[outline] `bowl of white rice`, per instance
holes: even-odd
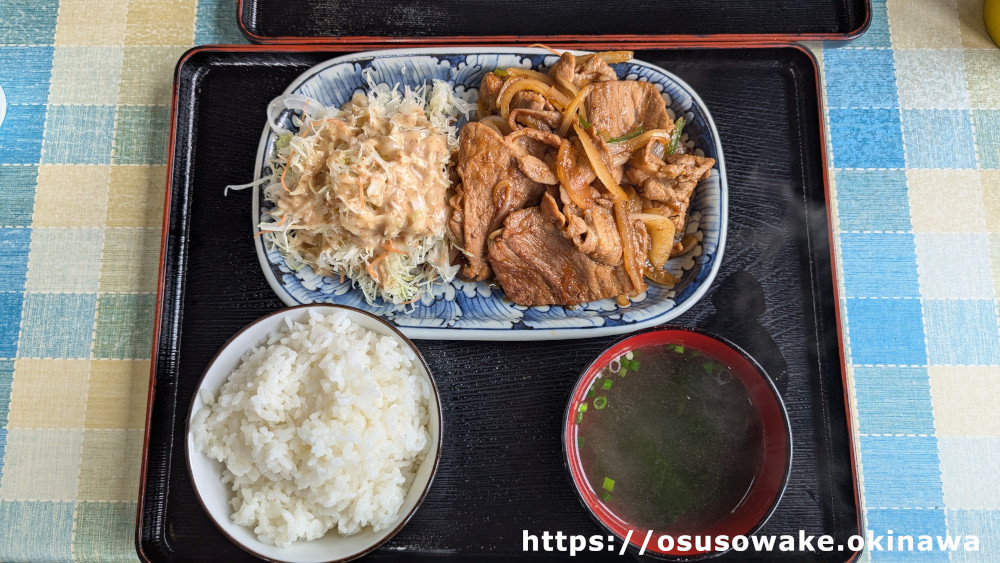
[[[217,527],[236,544],[254,555],[267,560],[310,563],[353,560],[379,547],[404,526],[427,494],[440,459],[442,422],[439,393],[424,359],[411,341],[381,319],[356,309],[334,305],[305,305],[277,311],[250,324],[228,341],[209,364],[191,402],[186,440],[187,458],[195,494]]]

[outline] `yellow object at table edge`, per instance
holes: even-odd
[[[1000,48],[1000,0],[985,0],[983,12],[984,21],[987,31],[995,44]]]

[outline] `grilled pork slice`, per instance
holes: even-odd
[[[551,132],[557,130],[562,121],[562,114],[557,111],[535,110],[522,108],[512,109],[508,117],[507,123],[511,130],[516,130],[520,128],[532,128],[544,132]]]
[[[457,172],[461,179],[461,189],[450,202],[455,211],[449,226],[453,235],[462,233],[458,241],[463,250],[465,262],[462,271],[463,276],[472,280],[484,280],[490,278],[490,269],[486,259],[486,238],[489,233],[499,228],[509,213],[528,206],[537,205],[545,189],[544,185],[531,179],[519,169],[517,156],[501,135],[489,127],[476,122],[470,122],[463,127],[460,134]]]
[[[629,162],[626,174],[629,181],[638,187],[638,192],[655,206],[664,210],[674,224],[677,232],[683,232],[691,196],[698,183],[709,175],[715,163],[715,159],[687,154],[672,154],[661,158],[657,153],[663,154],[658,144],[650,143],[645,149],[634,154]]]
[[[645,131],[661,129],[671,132],[674,126],[667,113],[664,99],[654,85],[648,82],[624,81],[600,82],[592,85],[592,90],[585,103],[587,116],[596,131],[607,133],[611,137],[621,137],[635,131],[640,127]]]
[[[484,74],[480,84],[478,100],[479,117],[484,117],[493,113],[496,109],[501,90],[504,83],[503,79],[493,73],[488,72]]]
[[[634,288],[623,266],[612,266],[595,261],[587,254],[578,250],[573,241],[565,235],[551,217],[546,217],[537,206],[512,213],[505,222],[504,229],[489,238],[489,258],[494,274],[508,297],[515,303],[526,306],[555,305],[572,305],[644,291],[646,287]],[[637,220],[632,226],[633,235],[631,243],[640,255],[645,256],[649,238]]]
[[[567,50],[561,54],[560,58],[549,71],[549,76],[559,84],[564,86],[570,84],[577,89],[591,83],[617,80],[617,76],[614,70],[602,59],[598,56],[593,54],[585,55],[578,58]]]
[[[478,100],[479,118],[498,113],[501,98],[506,90],[512,83],[510,79],[505,80],[492,73],[486,73],[481,80]],[[531,91],[521,91],[514,94],[509,103],[509,110],[521,109],[538,112],[550,112],[555,110],[542,94]]]
[[[606,199],[597,199],[592,207],[583,210],[571,203],[565,204],[560,208],[554,197],[549,193],[545,193],[539,208],[543,216],[557,226],[565,237],[572,242],[577,251],[585,254],[591,259],[603,264],[614,266],[622,264],[623,254],[620,236],[618,232],[611,202]]]

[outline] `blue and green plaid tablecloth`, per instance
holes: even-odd
[[[162,215],[172,70],[181,52],[198,43],[244,43],[235,26],[235,0],[1,0],[0,5],[0,83],[9,104],[0,131],[0,560],[134,560],[133,540]],[[830,174],[842,311],[867,526],[877,533],[979,535],[981,552],[872,552],[864,556],[879,561],[902,559],[1000,561],[1000,213],[1000,50],[988,39],[982,20],[982,0],[875,0],[873,25],[863,37],[846,46],[813,45],[824,76]]]

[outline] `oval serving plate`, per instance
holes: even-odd
[[[699,183],[692,197],[687,232],[701,231],[701,244],[685,256],[671,260],[667,268],[682,280],[671,289],[649,281],[649,289],[624,308],[611,299],[596,301],[572,308],[559,306],[526,307],[513,304],[498,287],[482,282],[455,281],[441,285],[410,307],[398,309],[381,301],[369,306],[360,289],[352,287],[351,281],[318,276],[307,266],[293,273],[279,250],[269,244],[269,233],[255,238],[256,251],[267,280],[281,300],[290,306],[312,303],[330,303],[354,307],[378,315],[414,339],[528,340],[585,338],[619,334],[668,322],[685,312],[705,294],[720,266],[726,235],[728,197],[725,168],[718,132],[707,108],[692,88],[668,71],[636,59],[613,65],[620,78],[652,82],[664,97],[672,118],[684,116],[688,145],[717,161],[708,178]],[[377,83],[415,87],[437,78],[453,84],[457,93],[474,101],[482,75],[496,68],[520,67],[527,68],[550,67],[558,58],[546,50],[530,48],[428,48],[365,52],[336,58],[311,68],[292,83],[284,92],[308,96],[327,106],[345,104],[356,91],[367,90],[367,74]],[[278,136],[265,124],[256,160],[255,180],[271,173],[268,163]],[[266,213],[262,187],[253,190],[253,220],[255,236]],[[285,110],[278,120],[291,129],[291,112]]]

